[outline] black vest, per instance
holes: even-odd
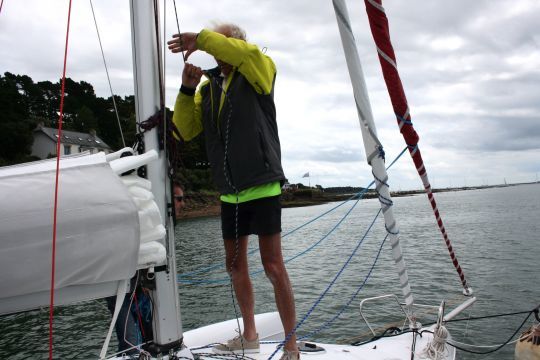
[[[202,101],[201,107],[207,154],[210,162],[214,181],[221,194],[233,194],[251,187],[277,181],[283,182],[285,178],[281,163],[281,153],[276,120],[276,112],[273,97],[273,91],[267,95],[258,94],[242,74],[235,72],[218,118],[220,100],[222,89],[222,78],[214,77],[201,89]]]

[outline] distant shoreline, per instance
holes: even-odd
[[[177,217],[179,220],[206,217],[214,217],[220,215],[221,207],[219,199],[217,195],[202,194],[196,193],[186,193],[186,204],[181,214]],[[293,192],[284,192],[282,195],[282,207],[287,208],[311,206],[319,205],[332,202],[344,201],[355,195],[353,194],[330,194],[313,190],[310,196],[295,197]],[[433,189],[433,193],[443,192],[462,191],[483,189],[505,187],[529,184],[535,184],[534,183],[523,183],[503,185],[496,185],[476,186],[453,188],[445,188]],[[409,190],[407,191],[399,191],[391,192],[391,197],[400,197],[424,194],[425,190]],[[368,190],[362,198],[366,199],[378,197],[374,190]]]

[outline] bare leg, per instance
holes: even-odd
[[[271,282],[274,288],[275,299],[277,308],[284,328],[285,336],[292,332],[296,323],[296,317],[293,290],[290,283],[287,271],[284,264],[281,248],[281,233],[259,236],[259,244],[262,262],[267,276]],[[296,344],[296,336],[294,333],[289,340],[284,346],[285,349],[292,351],[298,351]]]
[[[248,236],[241,236],[238,240],[238,248],[236,248],[236,239],[225,239],[224,244],[226,255],[226,262],[227,270],[232,276],[233,286],[243,319],[244,329],[243,335],[245,339],[250,341],[255,339],[257,335],[254,318],[254,298],[252,286],[249,275],[247,255]]]

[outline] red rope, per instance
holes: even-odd
[[[64,106],[67,60],[69,33],[71,9],[72,1],[70,0],[69,4],[67,25],[65,45],[63,70],[61,92],[60,111],[58,123],[57,153],[56,162],[55,192],[54,203],[53,228],[52,251],[51,280],[50,296],[49,319],[49,360],[52,360],[53,354],[53,331],[54,309],[55,268],[56,247],[57,225],[58,192],[59,187],[60,157],[61,143],[62,127]]]
[[[143,339],[145,340],[146,338],[144,330],[144,326],[142,320],[140,309],[138,303],[136,292],[135,290],[134,293],[134,297],[136,309],[137,317],[138,317],[139,327],[140,328]]]
[[[419,137],[412,124],[407,101],[403,87],[397,68],[397,64],[395,54],[391,42],[388,21],[382,5],[382,0],[364,0],[369,20],[371,31],[379,53],[379,58],[387,88],[398,123],[401,132],[408,147],[416,168],[422,180],[440,230],[442,234],[453,264],[459,276],[464,289],[468,292],[469,290],[462,268],[460,266],[449,239],[437,208],[436,201],[431,189],[427,174],[418,145]]]

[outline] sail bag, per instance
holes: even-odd
[[[138,209],[132,197],[119,176],[112,170],[103,153],[91,155],[61,158],[58,188],[55,287],[58,292],[58,303],[69,303],[70,299],[62,299],[62,294],[79,300],[99,295],[99,284],[111,284],[110,289],[113,294],[118,281],[131,278],[136,271],[140,242],[140,233]],[[39,294],[45,300],[51,285],[51,271],[56,164],[56,159],[52,159],[25,164],[0,168],[0,314],[25,310],[39,304],[35,300],[25,301]],[[93,285],[95,289],[85,295],[77,295],[79,287]]]

